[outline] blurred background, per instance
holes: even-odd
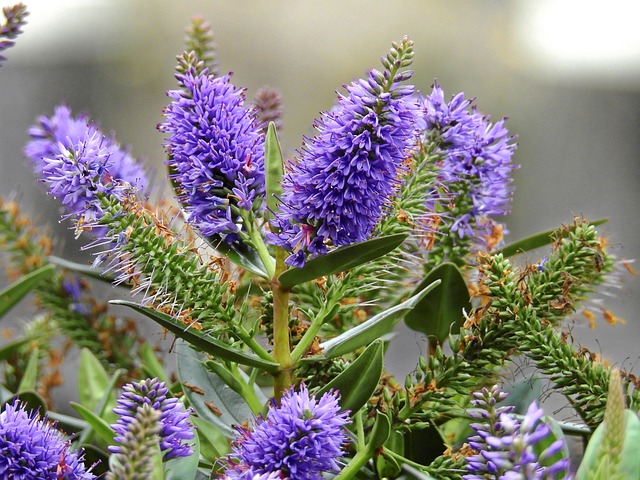
[[[148,167],[157,171],[155,182],[159,191],[168,187],[162,171],[162,136],[155,128],[167,99],[164,91],[174,88],[174,58],[183,48],[184,29],[193,15],[200,14],[213,24],[221,72],[234,71],[234,84],[246,86],[249,99],[263,84],[280,88],[284,99],[284,129],[279,136],[289,153],[297,149],[319,111],[332,107],[337,89],[379,64],[379,57],[387,52],[391,42],[407,35],[415,41],[414,82],[421,91],[428,92],[435,77],[449,96],[461,91],[477,100],[478,109],[496,119],[509,116],[508,127],[518,137],[516,191],[511,215],[506,220],[510,241],[570,222],[575,214],[591,219],[610,218],[602,228],[617,257],[640,259],[640,31],[635,23],[640,14],[639,1],[609,0],[606,6],[593,0],[404,0],[244,1],[220,0],[171,2],[163,0],[31,0],[28,24],[0,70],[0,195],[14,198],[44,226],[54,229],[60,241],[57,254],[77,259],[79,246],[66,226],[58,224],[59,206],[34,179],[21,152],[27,138],[26,130],[41,113],[51,114],[55,105],[65,101],[75,112],[84,111],[145,160]],[[572,327],[575,340],[627,369],[638,369],[640,279],[627,274],[625,287],[605,304],[614,314],[628,321],[613,328],[600,319],[596,330],[590,330],[583,318]],[[424,340],[402,328],[390,348],[391,371],[403,375],[414,367],[417,355],[424,353]],[[0,287],[8,281],[0,274]]]

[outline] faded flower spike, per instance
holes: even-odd
[[[115,441],[121,443],[125,441],[127,433],[138,412],[138,408],[142,405],[147,404],[160,413],[159,423],[160,427],[158,434],[160,438],[160,448],[166,459],[189,456],[193,454],[190,444],[184,444],[183,441],[193,439],[194,435],[191,424],[187,421],[190,415],[184,408],[177,398],[171,398],[167,397],[168,390],[165,383],[153,378],[127,384],[123,388],[123,393],[117,402],[114,412],[119,415],[119,419],[112,427],[116,433]],[[118,446],[110,446],[108,450],[114,453],[122,453],[122,448]]]
[[[509,480],[549,479],[564,478],[568,469],[568,457],[555,461],[551,460],[564,448],[564,438],[555,441],[539,454],[535,450],[535,446],[551,434],[550,427],[542,421],[544,411],[533,401],[521,423],[511,413],[514,407],[496,407],[497,402],[507,397],[495,387],[490,390],[485,389],[475,394],[471,404],[480,410],[472,413],[473,418],[484,420],[484,422],[470,425],[477,433],[469,439],[469,446],[479,452],[475,455],[467,457],[467,469],[471,474],[462,476],[463,480],[479,480],[489,478]]]
[[[3,24],[0,24],[0,52],[1,52],[11,47],[15,44],[14,40],[18,35],[22,33],[21,28],[26,22],[25,18],[29,14],[26,7],[23,3],[19,3],[11,7],[7,7],[3,8],[3,13],[6,20]],[[0,67],[6,58],[2,55],[0,55]]]
[[[273,402],[266,418],[258,417],[252,430],[239,429],[239,434],[235,440],[229,468],[225,474],[227,478],[288,478],[302,480],[320,480],[322,472],[339,470],[338,458],[344,453],[343,446],[347,439],[343,428],[349,421],[347,412],[341,412],[337,392],[327,392],[318,400],[309,394],[307,387],[302,386],[298,393],[291,388],[282,397],[280,406]],[[249,470],[255,475],[268,475],[255,477],[245,476]],[[275,476],[279,471],[280,477]]]
[[[411,64],[413,43],[405,38],[400,45],[395,45],[390,54],[382,58],[385,71],[371,70],[366,78],[345,86],[347,93],[338,97],[338,105],[316,120],[317,136],[306,140],[299,162],[289,165],[289,171],[284,177],[281,214],[275,223],[280,231],[279,237],[272,236],[271,241],[290,250],[301,249],[286,262],[296,266],[303,265],[307,253],[318,255],[326,253],[328,241],[335,247],[365,240],[371,235],[397,183],[398,170],[417,142],[417,120],[421,111],[413,95],[413,86],[400,84],[411,77],[412,71],[400,69]]]
[[[71,450],[69,441],[47,421],[39,418],[36,412],[27,412],[19,402],[4,405],[4,410],[0,414],[0,478],[7,479],[72,480],[92,480],[97,477],[91,473],[91,468],[85,468],[82,456]]]
[[[458,239],[467,238],[486,245],[486,238],[493,230],[493,217],[508,214],[512,197],[511,172],[518,167],[510,162],[516,146],[504,125],[504,119],[492,124],[487,116],[480,115],[462,93],[457,94],[447,103],[444,97],[444,93],[439,85],[435,84],[431,93],[423,99],[426,136],[423,140],[426,144],[435,143],[439,158],[437,179],[440,187],[433,191],[435,200],[447,206],[442,215],[450,230]]]
[[[48,162],[44,159],[52,159],[66,151],[70,151],[81,148],[79,146],[89,138],[94,138],[98,139],[108,158],[108,171],[111,179],[128,183],[145,192],[148,182],[144,171],[139,161],[132,157],[127,150],[122,148],[113,137],[106,137],[94,123],[85,115],[81,114],[75,117],[66,105],[56,107],[51,117],[43,116],[39,118],[36,124],[29,129],[30,140],[25,147],[24,152],[37,175],[41,175]]]
[[[264,169],[264,138],[254,109],[245,106],[243,90],[231,84],[231,76],[215,77],[205,73],[195,76],[190,73],[177,76],[183,89],[170,91],[166,94],[174,100],[166,108],[164,113],[166,121],[158,126],[159,130],[168,135],[165,143],[171,175],[177,186],[179,199],[185,207],[189,221],[197,227],[204,236],[220,235],[228,244],[238,240],[243,224],[243,213],[261,208],[265,188]]]

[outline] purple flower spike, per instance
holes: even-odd
[[[184,204],[189,220],[206,236],[220,235],[229,242],[242,230],[242,219],[237,209],[250,211],[261,206],[265,188],[264,167],[264,138],[254,109],[245,106],[243,90],[232,85],[230,81],[231,75],[214,77],[205,73],[194,77],[191,73],[179,76],[179,80],[184,89],[170,91],[166,94],[174,100],[166,108],[164,113],[166,121],[158,126],[159,130],[168,135],[165,147],[169,157],[168,164],[172,172],[171,177],[176,182],[180,201]]]
[[[278,238],[271,236],[270,241],[289,250],[300,248],[306,253],[325,254],[328,242],[337,247],[366,240],[372,233],[397,183],[398,171],[416,143],[418,122],[420,110],[413,96],[414,88],[399,83],[411,77],[411,71],[398,73],[390,80],[390,71],[371,70],[366,78],[345,86],[347,93],[338,97],[338,105],[331,110],[323,113],[315,123],[318,133],[313,139],[306,138],[299,162],[292,165],[283,182],[283,195],[280,216],[273,224],[279,228]],[[305,255],[294,254],[286,262],[300,267],[303,263]]]
[[[266,480],[285,478],[304,480],[320,480],[322,472],[339,470],[338,458],[344,453],[343,445],[347,439],[343,428],[349,421],[347,412],[340,412],[337,392],[327,392],[318,400],[310,395],[306,387],[302,386],[298,393],[291,389],[284,394],[280,406],[273,402],[266,418],[258,417],[253,429],[248,431],[240,429],[231,456],[239,461],[229,460],[230,467],[225,474],[226,478],[257,479]]]
[[[423,99],[424,119],[427,141],[435,141],[442,156],[438,177],[440,188],[433,191],[437,202],[445,191],[444,203],[451,201],[455,204],[453,216],[446,218],[450,225],[450,231],[460,238],[471,238],[481,245],[486,243],[486,238],[491,232],[494,225],[492,218],[508,214],[512,197],[511,172],[518,167],[510,162],[516,146],[504,125],[504,119],[492,124],[489,117],[479,114],[461,92],[447,102],[444,97],[444,91],[435,83],[431,94]]]
[[[0,478],[7,479],[72,480],[92,480],[96,478],[84,465],[82,456],[71,450],[70,444],[54,426],[42,419],[34,412],[28,413],[19,402],[4,405],[4,410],[0,414]]]
[[[153,378],[127,384],[123,388],[123,393],[117,402],[114,412],[119,415],[119,420],[111,426],[117,434],[115,442],[121,442],[129,426],[133,422],[139,406],[147,404],[161,413],[160,420],[160,447],[165,459],[190,456],[194,453],[190,445],[182,442],[194,438],[192,427],[188,420],[190,413],[186,411],[177,398],[171,398],[167,397],[168,390],[163,382]],[[119,446],[110,446],[109,451],[113,453],[121,453]]]
[[[47,163],[47,159],[54,159],[64,151],[74,151],[89,138],[98,138],[105,155],[108,159],[108,170],[111,178],[116,181],[125,182],[143,191],[147,188],[147,179],[141,164],[129,154],[128,150],[122,148],[113,137],[106,137],[100,130],[98,126],[91,122],[87,116],[83,114],[73,117],[71,110],[66,105],[61,105],[55,108],[54,113],[51,117],[42,116],[38,120],[37,124],[29,129],[30,140],[25,147],[24,152],[29,160],[36,174],[40,176]]]

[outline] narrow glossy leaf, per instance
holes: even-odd
[[[318,392],[319,396],[332,389],[340,391],[340,403],[341,409],[350,411],[353,416],[369,399],[377,387],[379,379],[382,373],[383,367],[384,343],[378,340],[374,342],[362,352],[362,353],[352,364]]]
[[[184,457],[179,457],[167,460],[163,465],[164,471],[164,480],[190,480],[195,478],[198,466],[200,454],[200,445],[197,434],[191,442],[194,453],[192,455]]]
[[[551,416],[545,416],[540,420],[548,425],[551,431],[548,436],[547,436],[533,446],[533,451],[538,459],[542,453],[555,442],[560,439],[566,439],[559,424]],[[553,465],[564,458],[569,459],[569,449],[566,440],[561,450],[551,457],[542,459],[540,462],[541,466],[549,466]],[[555,478],[561,479],[567,477],[567,472],[558,471]]]
[[[366,241],[338,248],[325,255],[308,260],[303,268],[292,268],[282,273],[278,278],[282,288],[290,288],[296,285],[325,276],[342,272],[353,268],[378,258],[390,252],[402,244],[408,236],[407,234],[395,234]]]
[[[279,367],[278,363],[265,360],[255,355],[229,346],[223,342],[217,340],[194,328],[190,328],[180,321],[170,316],[139,304],[133,302],[122,300],[111,300],[110,304],[126,306],[150,318],[171,332],[178,337],[213,356],[238,363],[244,365],[256,367],[268,371],[277,371]]]
[[[115,433],[108,423],[86,407],[75,402],[70,402],[70,404],[81,416],[99,436],[103,440],[108,444],[113,444],[113,440]]]
[[[375,422],[369,441],[367,445],[367,449],[371,450],[375,450],[379,448],[386,442],[389,437],[391,431],[391,427],[389,419],[384,413],[377,411],[376,414],[376,418]]]
[[[26,390],[14,395],[6,401],[9,403],[13,403],[15,400],[19,399],[22,404],[26,405],[28,411],[38,411],[40,416],[44,416],[47,412],[47,407],[46,402],[43,397],[34,390]]]
[[[208,237],[202,237],[206,242],[220,254],[225,256],[233,262],[246,270],[268,279],[268,274],[257,252],[252,248],[244,243],[238,242],[231,245],[223,241],[221,237],[217,236],[212,236]]]
[[[41,281],[51,275],[55,268],[53,265],[46,265],[22,277],[0,292],[0,318],[3,316],[21,300],[25,296]]]
[[[440,279],[440,284],[436,287],[415,306],[413,310],[405,315],[405,323],[412,329],[423,333],[429,337],[435,337],[441,344],[447,339],[450,333],[457,333],[463,320],[463,308],[467,311],[471,309],[469,290],[460,269],[454,263],[443,263],[432,270],[421,283],[416,290],[418,292],[435,281]]]
[[[340,335],[320,344],[320,346],[324,351],[324,357],[329,358],[334,358],[345,354],[355,350],[372,342],[388,332],[402,317],[402,315],[414,308],[427,294],[439,285],[440,281],[438,280],[427,286],[421,291],[407,300],[378,314],[364,322],[348,330]]]
[[[74,262],[54,256],[49,256],[48,260],[52,263],[58,266],[66,269],[106,283],[112,284],[116,278],[112,275],[108,274],[103,274],[101,270],[88,265]],[[119,284],[127,288],[126,284]]]
[[[18,393],[21,393],[25,391],[35,391],[36,387],[38,371],[39,355],[39,348],[34,348],[30,355],[18,388]]]
[[[515,242],[491,253],[495,255],[500,253],[505,257],[509,257],[513,255],[530,251],[550,244],[555,240],[562,229],[554,229],[539,233],[538,233]],[[594,226],[598,226],[607,222],[609,219],[601,219],[589,223]]]
[[[184,392],[190,404],[201,418],[210,422],[229,438],[233,436],[232,425],[240,425],[246,420],[252,417],[253,413],[243,398],[237,393],[229,388],[222,379],[205,368],[203,364],[208,359],[202,354],[195,351],[182,341],[177,341],[176,347],[178,374],[181,382],[184,386]],[[261,392],[256,391],[263,401],[267,400]]]
[[[109,376],[100,362],[90,350],[83,348],[80,355],[80,361],[78,373],[78,395],[80,404],[92,411],[94,411],[105,394],[108,390],[109,384]],[[115,396],[112,391],[112,402],[115,406]]]
[[[278,140],[275,123],[270,121],[269,123],[265,139],[265,166],[266,196],[269,214],[277,213],[279,210],[279,200],[282,196],[282,188],[281,184],[284,172],[282,151]]]
[[[58,428],[68,433],[68,434],[77,433],[81,432],[89,427],[88,423],[83,420],[77,418],[55,412],[51,411],[47,413],[48,419],[57,423]]]
[[[229,445],[227,440],[217,427],[208,421],[197,416],[191,416],[190,420],[195,427],[200,444],[200,452],[203,458],[212,463],[229,453]]]

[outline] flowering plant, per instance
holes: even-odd
[[[53,241],[39,231],[12,201],[0,200],[0,239],[19,278],[0,294],[0,317],[31,291],[41,312],[18,338],[0,348],[3,375],[0,393],[0,474],[2,478],[227,479],[427,479],[640,478],[640,461],[632,449],[640,434],[638,382],[632,374],[610,369],[589,353],[577,349],[562,328],[566,318],[582,305],[586,316],[594,316],[585,302],[595,289],[620,273],[622,263],[609,254],[593,223],[579,217],[557,229],[505,245],[500,217],[509,211],[515,142],[502,119],[494,123],[462,94],[448,97],[436,82],[425,95],[410,84],[414,43],[403,37],[364,78],[345,86],[334,107],[315,121],[316,132],[291,159],[284,160],[279,142],[280,100],[276,90],[262,89],[251,105],[229,75],[220,75],[208,23],[194,19],[176,69],[177,83],[158,129],[164,136],[168,178],[175,192],[176,206],[154,200],[147,174],[131,153],[89,119],[62,105],[36,121],[24,152],[37,176],[64,208],[64,217],[97,255],[91,268],[52,256]],[[570,403],[581,423],[568,425],[546,416],[530,395],[506,394],[500,386],[506,367],[526,357]],[[133,298],[109,302],[147,316],[176,338],[177,377],[170,375],[152,347],[138,335],[134,320],[121,318],[92,296],[88,277],[132,289]],[[58,382],[52,336],[60,334],[80,348],[78,419],[48,410],[47,391]],[[399,320],[427,338],[426,356],[417,358],[415,371],[400,382],[384,371],[384,351]],[[0,37],[14,39],[27,11],[22,4],[6,10]],[[579,468],[570,464],[566,436],[592,437]],[[540,248],[549,250],[539,262],[519,264],[516,255]],[[0,51],[12,46],[12,40],[2,40]]]

